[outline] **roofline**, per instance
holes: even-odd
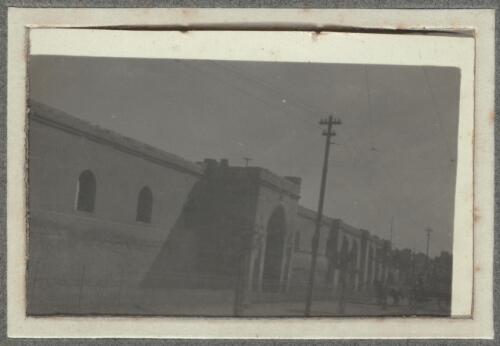
[[[205,159],[204,162],[211,161],[209,164],[205,163],[205,167],[213,167],[214,170],[230,174],[243,174],[247,178],[251,176],[254,179],[258,180],[260,186],[270,189],[276,192],[286,194],[292,198],[298,200],[300,197],[300,189],[301,185],[290,180],[285,177],[277,175],[277,174],[263,167],[253,166],[248,167],[223,165],[214,159]]]
[[[309,219],[315,221],[316,217],[316,212],[311,209],[305,207],[301,205],[298,206],[297,214],[304,217]],[[322,217],[322,225],[332,226],[331,225],[336,220],[332,218],[324,215]]]
[[[300,199],[300,185],[296,184],[289,180],[272,172],[267,169],[258,167],[258,177],[262,184],[262,185],[272,189],[281,193],[284,192],[288,193],[292,198],[296,199]]]
[[[328,216],[322,215],[322,226],[332,226],[334,222],[338,222],[340,229],[350,234],[357,235],[361,235],[365,232],[367,232],[369,238],[375,242],[382,243],[386,241],[386,240],[379,237],[375,235],[373,235],[368,231],[362,230],[364,229],[359,229],[346,223],[342,220],[338,218],[333,218]],[[310,220],[315,221],[316,217],[316,211],[313,210],[300,205],[299,204],[297,214]]]
[[[199,177],[203,175],[203,168],[198,165],[180,157],[149,145],[111,130],[105,129],[81,119],[77,118],[62,111],[30,99],[29,104],[29,113],[30,119],[67,132],[85,137],[95,142],[109,146],[115,149],[131,155],[137,156],[148,161],[170,168]]]

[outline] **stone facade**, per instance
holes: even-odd
[[[202,168],[195,164],[94,126],[42,105],[31,103],[29,130],[29,274],[28,298],[29,307],[34,312],[56,312],[77,309],[80,282],[91,281],[96,283],[96,291],[94,304],[98,305],[104,299],[115,300],[115,286],[134,287],[139,285],[146,271],[152,264],[171,233],[181,232],[184,227],[183,220],[179,217],[193,187],[200,179],[203,172]],[[76,209],[79,176],[86,171],[92,172],[96,181],[95,207],[92,213]],[[139,192],[146,185],[153,191],[153,204],[150,224],[135,220]]]
[[[323,290],[327,293],[334,293],[339,291],[342,284],[347,285],[352,292],[360,292],[372,289],[375,280],[385,281],[390,269],[389,258],[391,250],[389,241],[383,240],[375,236],[370,235],[368,231],[352,227],[341,220],[323,216],[319,243],[317,269],[315,277],[315,287],[319,290]],[[309,275],[312,246],[312,238],[314,233],[316,212],[299,206],[294,262],[293,273],[294,282],[290,285],[300,288],[306,285]]]
[[[28,312],[32,314],[83,313],[89,311],[111,313],[129,311],[127,307],[159,303],[165,290],[183,288],[231,290],[238,282],[248,294],[246,299],[257,299],[258,294],[287,295],[305,292],[309,271],[315,213],[299,205],[301,181],[299,177],[281,177],[263,168],[230,166],[227,160],[206,159],[199,163],[194,163],[110,131],[97,127],[52,108],[32,102],[29,119],[29,202]],[[337,219],[325,216],[322,223],[315,289],[328,295],[348,288],[356,293],[370,290],[375,280],[385,280],[389,272],[390,242],[371,236],[368,231],[354,228]]]

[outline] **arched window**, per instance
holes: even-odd
[[[356,241],[353,241],[352,247],[351,250],[351,264],[353,268],[357,270],[358,266],[358,245]]]
[[[342,241],[341,252],[341,266],[346,269],[349,264],[350,259],[349,248],[349,241],[347,237],[345,236],[344,236]]]
[[[295,236],[294,249],[295,253],[296,252],[300,251],[301,246],[300,245],[300,234],[298,231]]]
[[[138,197],[136,220],[141,222],[150,223],[151,219],[153,203],[153,196],[151,191],[149,187],[145,186],[140,191]]]
[[[77,190],[76,209],[80,211],[90,212],[94,211],[96,192],[96,180],[94,174],[89,170],[84,170],[80,175],[78,179]]]

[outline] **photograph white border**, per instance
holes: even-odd
[[[493,199],[493,144],[494,114],[493,61],[494,13],[488,10],[278,10],[216,9],[9,9],[7,179],[7,245],[8,336],[13,337],[117,337],[238,338],[447,338],[492,337]],[[452,318],[291,318],[269,319],[114,317],[25,317],[25,272],[26,248],[25,131],[26,109],[26,68],[29,54],[195,59],[322,62],[372,64],[454,66],[461,69],[461,84],[454,243]],[[71,27],[160,25],[165,26],[184,26],[231,25],[254,26],[312,27],[333,26],[413,30],[434,29],[474,33],[474,37],[325,32],[275,31],[133,31],[93,29],[67,29]],[[234,49],[226,49],[229,41]]]

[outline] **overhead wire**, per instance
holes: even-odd
[[[441,117],[438,111],[438,107],[436,98],[432,87],[429,80],[425,66],[421,66],[423,72],[425,84],[430,95],[431,99],[434,118],[438,125],[441,136],[443,140],[446,152],[449,158],[452,162],[456,160],[452,154],[451,146],[449,143],[448,138],[445,133],[443,126]]]
[[[225,84],[231,86],[232,89],[235,89],[246,96],[256,99],[262,103],[273,108],[277,109],[280,113],[285,114],[282,106],[287,104],[280,101],[278,102],[274,102],[264,98],[253,92],[250,92],[244,88],[239,84],[231,82],[226,79],[221,78],[217,73],[210,72],[201,68],[194,63],[182,60],[179,60],[179,62],[199,72],[212,75],[217,80],[219,84]],[[307,121],[303,119],[297,119],[310,127],[319,128],[319,127],[315,122]]]
[[[238,76],[261,86],[265,88],[276,96],[288,100],[285,104],[289,107],[294,107],[299,108],[313,116],[319,118],[325,114],[326,112],[308,103],[304,100],[297,96],[290,97],[290,95],[279,90],[265,82],[261,79],[255,76],[251,76],[248,74],[234,69],[225,64],[215,61],[211,61],[212,64],[216,65],[222,69]],[[342,129],[348,132],[342,131],[348,137],[348,141],[341,143],[335,143],[340,146],[344,146],[348,150],[356,157],[356,161],[359,161],[360,153],[360,148],[354,148],[352,143],[356,142],[357,143],[347,127],[343,127]],[[310,118],[304,118],[305,121],[310,122]],[[299,115],[303,116],[303,113],[296,113]],[[315,125],[320,128],[316,123]]]

